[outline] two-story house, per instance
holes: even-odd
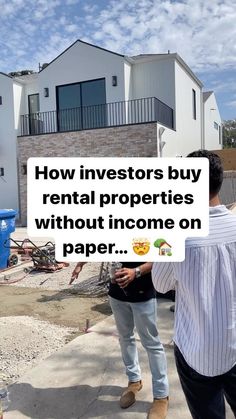
[[[177,53],[160,54],[148,54],[128,57],[78,40],[38,73],[21,75],[17,74],[13,77],[0,73],[0,207],[10,207],[19,209],[22,223],[26,224],[26,181],[27,161],[28,157],[63,156],[86,156],[165,157],[184,156],[192,150],[200,148],[217,149],[221,148],[221,120],[214,97],[203,95],[201,82]],[[209,114],[208,109],[213,99],[215,112]],[[216,123],[220,129],[216,131]]]

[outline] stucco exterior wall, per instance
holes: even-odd
[[[4,75],[0,74],[0,94],[2,97],[2,105],[0,105],[0,167],[4,169],[4,176],[0,180],[0,208],[9,208],[18,209],[18,199],[17,176],[16,144],[16,135],[14,115],[14,104],[13,83],[13,79]]]
[[[175,109],[175,81],[174,58],[167,58],[161,59],[151,60],[147,62],[135,63],[132,67],[132,76],[133,88],[132,97],[133,99],[147,97],[156,97],[165,103],[173,109]]]
[[[106,101],[107,103],[125,100],[124,63],[124,58],[120,56],[89,45],[81,42],[77,42],[47,67],[39,73],[38,79],[40,98],[40,111],[44,112],[56,110],[56,86],[103,78],[105,78],[106,92]],[[49,88],[49,97],[44,98],[43,91],[45,87]],[[117,75],[117,86],[112,86],[112,76]]]
[[[38,74],[37,74],[33,76],[35,77],[30,78],[30,80],[24,87],[25,94],[24,105],[24,110],[23,114],[28,114],[29,112],[28,99],[28,95],[37,94],[39,93],[38,76]],[[40,106],[40,101],[41,99],[39,96],[39,104]]]
[[[157,140],[156,136],[157,130],[156,123],[150,123],[148,124],[133,125],[121,127],[82,131],[62,133],[25,137],[18,137],[18,144],[19,179],[20,195],[20,202],[21,224],[26,226],[27,218],[27,210],[26,206],[27,198],[27,176],[23,173],[24,169],[23,165],[26,165],[29,157],[118,157],[157,157]]]
[[[20,126],[20,114],[21,116],[23,112],[24,113],[23,101],[24,97],[24,87],[19,83],[14,81],[13,84],[13,88],[14,108],[14,127],[17,132],[17,134]]]
[[[176,79],[175,83],[176,105],[176,124],[177,140],[175,146],[177,155],[181,155],[184,157],[191,151],[201,148],[202,140],[202,113],[201,90],[200,86],[188,75],[181,65],[177,62],[175,64],[175,73]],[[193,117],[193,113],[192,90],[194,89],[196,93],[196,121]]]
[[[213,150],[222,148],[222,137],[221,122],[221,118],[219,112],[217,103],[213,92],[209,97],[204,104],[204,130],[205,148],[209,150]],[[215,122],[218,126],[218,130],[214,125]]]
[[[161,156],[164,157],[175,157],[179,156],[178,149],[178,133],[174,130],[169,129],[159,124],[158,123],[157,132],[157,137],[159,137],[160,147],[159,149],[162,148],[161,152]],[[161,129],[161,127],[162,129],[163,127],[164,131],[163,134]]]
[[[124,73],[125,91],[125,99],[126,101],[131,99],[133,94],[132,81],[132,74],[133,72],[132,67],[133,69],[132,65],[127,62],[124,62]]]

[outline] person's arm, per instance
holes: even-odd
[[[116,281],[121,288],[125,288],[126,287],[137,277],[141,277],[146,274],[150,272],[151,272],[152,267],[153,263],[149,262],[146,262],[146,263],[139,265],[137,271],[137,268],[125,268],[125,267],[118,270],[117,271],[115,275],[116,277]]]
[[[152,273],[152,279],[154,287],[158,292],[165,293],[169,291],[174,289],[176,285],[176,280],[174,276],[173,269],[173,265],[172,263],[164,262],[155,262],[154,264],[153,262]]]
[[[71,278],[69,284],[70,286],[73,283],[75,279],[77,279],[83,267],[87,262],[78,262],[74,270],[73,270]]]

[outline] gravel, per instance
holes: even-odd
[[[60,326],[44,321],[37,319],[37,315],[33,317],[24,316],[18,316],[0,317],[0,381],[3,380],[8,384],[17,381],[22,375],[33,367],[40,361],[44,359],[65,345],[72,335],[78,333],[78,329]],[[65,292],[91,295],[91,289],[94,296],[99,294],[99,290],[106,293],[106,287],[103,286],[97,287],[101,263],[88,263],[83,269],[78,279],[70,287],[68,284],[73,270],[76,264],[73,263],[68,267],[58,271],[49,273],[39,272],[32,272],[26,275],[25,278],[13,284],[9,284],[10,287],[16,287],[38,288],[53,291],[60,291],[65,290]],[[22,270],[19,272],[15,272],[10,279],[18,279],[25,275]],[[3,274],[0,274],[0,280],[3,281]],[[31,262],[26,266],[32,266]]]
[[[34,366],[40,361],[44,359],[54,352],[61,348],[67,341],[67,339],[71,333],[75,333],[77,329],[58,326],[28,316],[14,316],[10,317],[0,317],[0,324],[1,335],[0,346],[0,378],[8,383],[8,384],[17,381],[17,379]]]

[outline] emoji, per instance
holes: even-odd
[[[154,247],[159,248],[159,255],[162,256],[166,256],[164,255],[170,256],[172,255],[171,248],[172,248],[171,245],[166,242],[165,239],[162,238],[158,238],[154,243]]]
[[[140,256],[142,256],[148,253],[150,249],[150,241],[146,238],[136,238],[138,239],[133,239],[133,244],[132,242],[133,249],[136,254]]]

